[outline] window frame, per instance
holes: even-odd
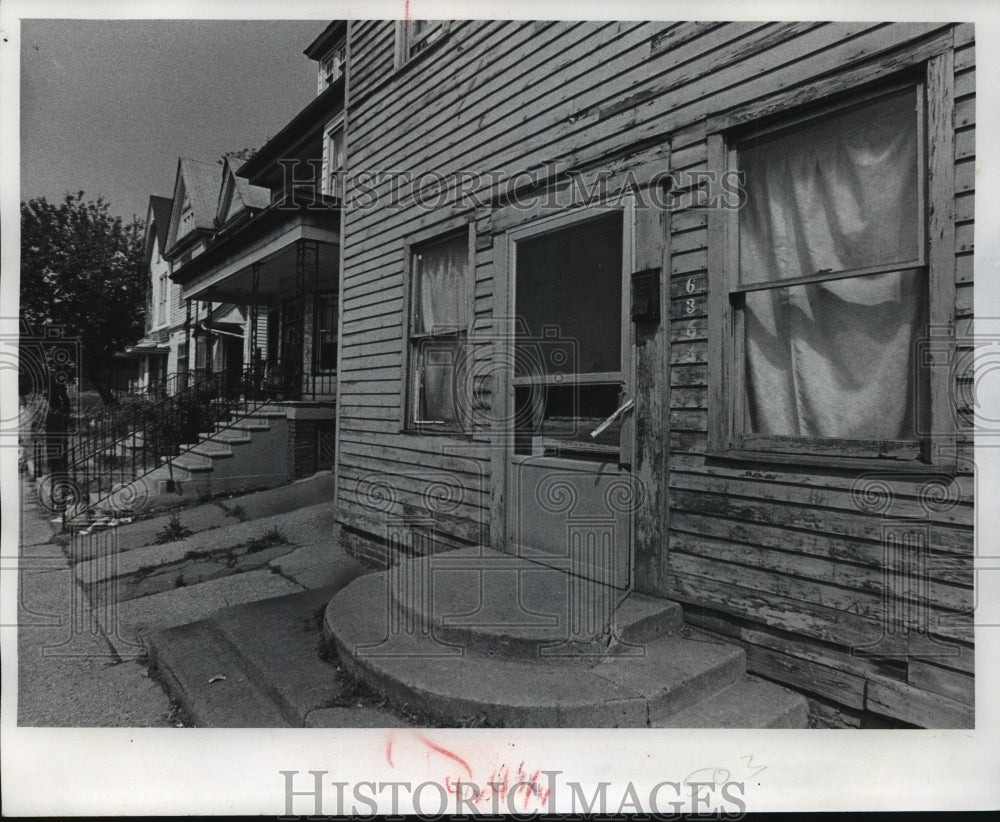
[[[467,436],[470,432],[461,417],[452,423],[418,419],[417,412],[419,397],[417,371],[421,346],[434,341],[469,341],[475,320],[475,225],[464,219],[449,222],[432,230],[421,232],[410,237],[404,247],[403,263],[404,281],[404,326],[402,368],[403,385],[401,411],[401,432],[423,435]],[[416,255],[421,248],[456,240],[465,237],[467,250],[465,280],[465,297],[467,322],[466,327],[442,332],[416,332],[417,290],[415,286],[415,270]]]
[[[321,93],[345,76],[347,57],[347,41],[345,36],[326,52],[319,62],[318,73],[318,93]],[[341,53],[340,60],[336,60],[339,51]]]
[[[179,216],[177,234],[178,238],[185,236],[194,229],[194,219],[193,208],[187,196],[185,196]]]
[[[167,271],[162,271],[159,275],[158,289],[156,311],[156,327],[161,327],[167,323],[168,316],[169,294],[169,280]]]
[[[326,128],[324,134],[326,170],[322,188],[324,189],[322,193],[327,196],[343,199],[343,176],[346,169],[346,132],[344,118],[341,116]],[[340,133],[342,143],[341,150],[343,161],[337,168],[333,168],[332,159],[333,155],[332,146],[333,136]],[[336,194],[331,183],[335,174],[339,174]]]
[[[745,106],[710,121],[707,133],[709,168],[718,172],[733,170],[738,146],[747,139],[785,131],[837,111],[846,110],[899,88],[916,86],[921,113],[918,148],[921,225],[918,231],[918,262],[818,274],[771,283],[739,284],[738,209],[719,207],[709,209],[708,300],[708,457],[744,461],[921,471],[930,465],[953,470],[956,464],[956,429],[947,363],[954,345],[954,274],[953,53],[948,46],[936,54],[915,59],[909,70],[867,76],[863,82],[852,84],[844,78],[827,81],[797,95],[787,94]],[[920,391],[927,391],[927,415],[917,420],[917,442],[766,436],[745,431],[746,397],[744,314],[739,304],[749,291],[865,276],[880,271],[912,271],[917,269],[926,273],[927,323],[915,353]],[[721,186],[711,193],[725,197]],[[798,102],[801,98],[812,101],[807,107]]]
[[[420,56],[426,53],[434,46],[446,38],[451,28],[452,20],[417,20],[409,19],[396,22],[395,39],[395,69],[401,68]],[[437,23],[422,34],[415,34],[414,29],[420,23]]]
[[[311,362],[311,371],[314,376],[327,375],[333,375],[337,373],[337,359],[339,355],[339,315],[340,303],[339,292],[335,290],[319,291],[314,297],[313,318],[313,328]],[[321,359],[320,352],[322,343],[320,339],[320,305],[323,298],[333,298],[334,313],[333,330],[334,338],[333,342],[336,347],[336,353],[334,357],[334,365],[330,368],[321,368],[319,364]]]

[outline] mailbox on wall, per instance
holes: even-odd
[[[660,294],[659,290],[660,274],[660,268],[653,268],[635,272],[631,276],[631,293],[632,297],[631,312],[631,318],[635,323],[646,322],[658,322],[660,318]]]

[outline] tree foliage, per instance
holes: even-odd
[[[224,152],[216,163],[223,164],[226,159],[233,160],[236,168],[247,161],[256,154],[257,149],[248,147],[241,148],[243,149],[228,151]]]
[[[62,326],[65,337],[80,340],[80,368],[106,402],[114,402],[109,388],[113,354],[139,339],[144,331],[145,297],[148,274],[142,270],[143,244],[143,223],[135,218],[127,223],[109,213],[109,206],[103,199],[85,200],[83,191],[67,195],[61,203],[49,202],[44,196],[21,203],[21,242],[20,301],[21,319],[31,327]]]

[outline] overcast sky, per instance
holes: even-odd
[[[301,52],[325,28],[327,21],[201,21],[23,20],[22,27],[21,100],[21,200],[43,195],[53,199],[82,189],[90,199],[102,194],[116,214],[144,218],[150,193],[171,197],[178,156],[212,160],[227,151],[259,147],[315,96],[316,65]]]

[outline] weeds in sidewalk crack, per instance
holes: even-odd
[[[179,514],[175,513],[171,514],[167,524],[156,533],[154,543],[157,544],[165,544],[189,537],[193,535],[193,531],[189,528],[180,522]]]
[[[230,508],[228,508],[220,503],[219,503],[225,512],[225,516],[235,518],[240,522],[244,522],[248,521],[249,517],[242,505],[236,505]]]
[[[246,542],[247,553],[252,553],[262,551],[280,545],[291,544],[278,527],[273,527],[262,535],[251,539]]]

